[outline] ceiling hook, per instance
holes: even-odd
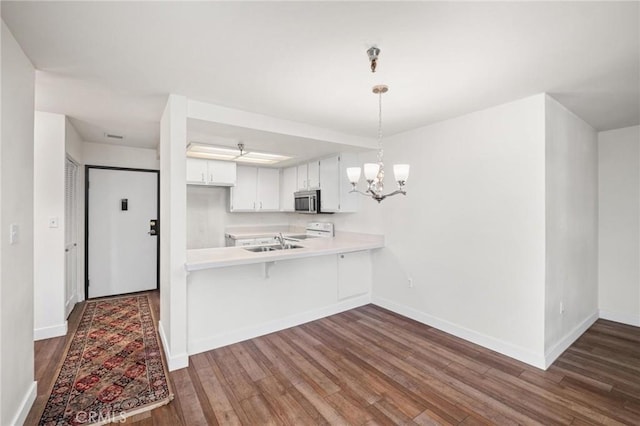
[[[375,73],[377,65],[377,61],[380,51],[380,49],[374,46],[373,46],[367,50],[367,52],[371,65],[371,69],[372,73]]]

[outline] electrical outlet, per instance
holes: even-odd
[[[19,225],[17,224],[11,224],[10,226],[9,239],[9,244],[15,244],[18,242],[19,236]]]
[[[414,288],[413,279],[410,277],[408,277],[408,284],[409,288]]]

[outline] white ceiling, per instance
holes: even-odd
[[[369,87],[382,81],[392,88],[384,99],[384,133],[389,135],[541,92],[549,93],[599,131],[640,124],[640,43],[638,2],[470,2],[108,2],[2,2],[2,17],[37,69],[37,109],[67,114],[85,141],[106,142],[104,132],[125,134],[124,145],[156,147],[159,136],[159,119],[169,92],[220,105],[314,125],[353,135],[376,137],[377,101]],[[365,50],[375,43],[382,50],[377,74],[370,74]],[[216,132],[216,126],[203,126],[198,131]],[[228,132],[217,136],[234,139]]]

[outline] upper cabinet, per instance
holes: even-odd
[[[320,188],[319,160],[318,160],[307,163],[301,164],[297,166],[297,190],[303,190],[316,189]]]
[[[186,158],[186,180],[187,184],[198,185],[221,186],[234,186],[236,183],[236,163],[227,161],[210,160],[195,158]]]
[[[237,181],[235,186],[231,188],[230,199],[230,211],[234,212],[245,211],[249,212],[254,211],[279,211],[280,199],[279,195],[280,191],[280,185],[279,181],[280,175],[279,169],[248,167],[250,166],[237,166]]]
[[[356,155],[352,153],[342,153],[342,154],[327,158],[321,159],[319,163],[319,175],[321,194],[321,207],[324,212],[357,212],[359,199],[357,193],[351,193],[351,186],[346,173],[346,168],[351,167],[358,166],[358,159]]]
[[[319,172],[320,162],[318,161],[308,162],[307,171],[307,185],[308,189],[317,189],[321,187],[320,182],[320,170]]]
[[[307,189],[307,178],[308,166],[305,162],[305,164],[301,164],[297,166],[297,179],[296,190],[303,190]]]
[[[280,185],[280,211],[289,212],[294,210],[294,192],[298,189],[297,182],[297,166],[292,166],[281,170]]]
[[[279,211],[279,169],[265,168],[257,168],[257,193],[256,195],[257,209],[261,211]]]

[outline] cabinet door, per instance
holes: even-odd
[[[361,199],[366,199],[357,193],[351,192],[352,186],[348,178],[346,171],[348,167],[361,167],[357,154],[353,153],[342,153],[339,158],[339,172],[338,176],[340,192],[340,212],[354,212],[358,211],[359,204]],[[360,187],[363,188],[364,186],[361,179]]]
[[[263,168],[258,168],[256,207],[257,210],[266,211],[279,211],[279,169]]]
[[[203,159],[193,158],[186,158],[186,180],[187,184],[206,184],[207,176],[207,160]]]
[[[302,164],[297,166],[297,190],[304,190],[308,188],[307,171],[308,169],[307,164]]]
[[[319,173],[320,173],[321,203],[321,209],[325,212],[336,212],[340,211],[340,178],[339,157],[338,156],[320,160]]]
[[[230,199],[230,211],[254,211],[256,208],[256,188],[257,170],[255,167],[241,166],[237,166],[236,171],[236,185],[231,188]]]
[[[224,161],[208,160],[208,183],[212,185],[225,186],[234,186],[236,181],[236,162]]]
[[[338,299],[342,300],[347,298],[365,294],[370,292],[372,286],[371,257],[369,251],[359,251],[337,255],[338,268]]]
[[[319,161],[316,161],[308,163],[307,176],[307,187],[311,189],[316,189],[320,188],[320,182]]]
[[[293,166],[282,170],[280,189],[280,211],[294,211],[294,193],[297,189],[297,167]]]

